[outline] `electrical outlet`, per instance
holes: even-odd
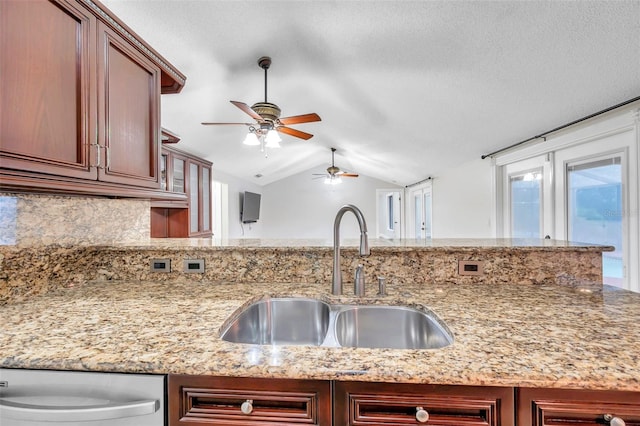
[[[151,259],[150,264],[151,273],[152,272],[161,272],[165,273],[170,272],[170,259]]]
[[[188,273],[205,273],[205,268],[204,259],[189,259],[184,261],[183,268],[183,272]]]
[[[484,274],[484,261],[479,261],[468,260],[464,261],[458,261],[458,274],[461,275],[479,276]]]

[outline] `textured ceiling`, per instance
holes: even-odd
[[[251,1],[103,0],[104,4],[188,77],[182,93],[162,96],[162,125],[183,137],[178,146],[214,161],[214,169],[263,185],[311,168],[330,165],[330,147],[337,147],[336,164],[342,168],[404,186],[441,173],[446,169],[640,95],[640,1]],[[317,112],[323,121],[291,126],[316,135],[309,142],[283,135],[282,149],[269,151],[268,159],[255,147],[241,145],[246,127],[204,127],[202,121],[248,122],[252,120],[228,101],[232,99],[250,104],[264,100],[263,72],[256,60],[265,54],[274,60],[269,71],[268,100],[279,105],[283,116]]]

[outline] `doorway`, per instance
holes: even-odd
[[[408,209],[410,218],[408,222],[409,226],[408,233],[409,238],[424,239],[428,239],[432,238],[432,186],[430,182],[429,183],[408,189]]]
[[[555,184],[556,210],[556,227],[558,237],[570,241],[612,246],[616,249],[611,252],[603,252],[602,259],[603,283],[636,291],[640,290],[637,285],[638,261],[639,257],[637,217],[638,195],[638,172],[636,164],[638,154],[634,139],[635,133],[625,129],[624,131],[612,132],[589,142],[557,151],[555,157],[556,180]]]
[[[228,184],[217,181],[213,181],[212,186],[212,195],[213,227],[213,237],[216,239],[227,239],[229,234],[228,195]]]
[[[545,238],[554,234],[553,211],[554,202],[551,181],[553,175],[552,154],[548,154],[515,162],[505,165],[502,185],[504,198],[502,202],[503,209],[502,216],[503,220],[502,235],[512,238]]]
[[[376,235],[378,238],[393,239],[402,239],[402,209],[401,205],[402,195],[400,190],[396,189],[376,189],[377,205]]]
[[[567,232],[568,240],[605,245],[616,247],[614,252],[603,252],[602,257],[603,279],[605,284],[615,285],[619,287],[623,286],[625,265],[624,254],[624,211],[622,155],[618,154],[605,157],[566,163],[566,180]]]

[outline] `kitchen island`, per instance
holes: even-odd
[[[168,417],[171,426],[219,418],[246,424],[249,420],[326,425],[366,424],[373,417],[384,424],[412,424],[429,413],[437,424],[530,425],[541,425],[561,419],[603,422],[606,416],[620,415],[630,424],[640,418],[640,294],[601,285],[597,279],[601,274],[601,252],[611,248],[557,241],[486,240],[372,241],[371,257],[359,257],[354,242],[344,242],[341,263],[344,277],[351,277],[354,266],[363,264],[367,278],[365,297],[354,297],[348,278],[341,296],[330,294],[332,250],[329,242],[173,240],[152,240],[140,243],[97,245],[0,246],[1,283],[0,294],[0,368],[139,373],[168,375]],[[237,344],[222,340],[219,333],[244,306],[267,297],[313,297],[330,303],[402,305],[433,311],[455,337],[452,344],[440,349],[415,350],[309,346]],[[387,296],[377,296],[377,275],[386,277]],[[464,274],[460,262],[478,264],[481,274]],[[188,265],[204,265],[204,271],[191,272]],[[152,271],[158,262],[166,267],[164,272]]]
[[[330,296],[329,284],[194,282],[169,282],[95,281],[33,297],[29,300],[0,307],[3,323],[0,335],[0,367],[19,368],[133,372],[253,377],[372,381],[385,382],[540,387],[640,391],[640,295],[606,286],[602,288],[589,285],[543,285],[431,284],[388,286],[386,297]],[[305,296],[346,303],[420,304],[432,310],[451,330],[455,339],[452,345],[438,350],[406,350],[296,346],[264,346],[229,343],[220,339],[220,331],[229,317],[249,302],[267,296]]]

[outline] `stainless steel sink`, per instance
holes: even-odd
[[[438,349],[453,343],[453,336],[434,315],[420,310],[402,306],[329,304],[320,300],[308,298],[268,298],[253,303],[239,312],[221,333],[221,339],[229,342],[265,345],[307,345],[337,347],[341,346],[371,348],[416,349]]]
[[[325,338],[329,324],[330,314],[330,306],[320,300],[301,298],[270,298],[253,303],[244,310],[239,315],[222,334],[222,339],[230,342],[266,345],[321,345]]]
[[[418,349],[435,349],[445,347],[452,343],[453,339],[450,333],[443,328],[436,320],[425,313],[414,309],[400,306],[353,306],[339,312],[335,321],[335,335],[339,346],[375,348]]]

